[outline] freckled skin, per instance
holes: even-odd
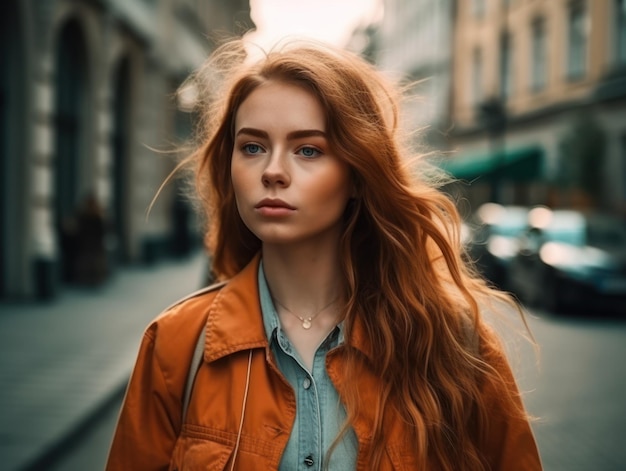
[[[235,143],[232,156],[231,176],[239,212],[245,224],[266,245],[292,245],[305,244],[322,245],[326,242],[338,240],[341,227],[341,217],[351,194],[351,185],[348,166],[333,154],[325,134],[326,128],[323,108],[314,95],[302,88],[288,84],[270,81],[258,88],[247,97],[238,110],[235,122]],[[267,198],[282,201],[287,207],[258,206],[260,202]]]

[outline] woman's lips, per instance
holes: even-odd
[[[292,214],[295,210],[295,208],[287,203],[279,199],[264,199],[258,203],[255,207],[258,213],[264,216],[270,216],[277,217],[286,216]]]

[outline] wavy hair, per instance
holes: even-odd
[[[480,308],[489,298],[512,302],[503,294],[488,287],[466,261],[460,238],[460,219],[455,205],[428,175],[426,164],[410,165],[411,156],[398,125],[400,94],[374,67],[356,55],[317,44],[291,43],[251,61],[242,41],[231,41],[219,47],[209,60],[187,83],[197,88],[199,100],[198,148],[189,159],[195,163],[196,188],[208,222],[206,241],[217,277],[228,278],[240,271],[261,248],[261,242],[245,225],[238,214],[230,174],[234,120],[241,103],[260,85],[269,81],[279,81],[304,87],[318,98],[325,112],[327,136],[335,154],[349,165],[357,196],[347,207],[341,241],[341,264],[348,301],[343,316],[348,346],[357,321],[376,354],[368,366],[381,381],[376,405],[361,404],[352,376],[357,375],[363,360],[355,349],[346,349],[346,376],[344,396],[347,418],[344,432],[364,408],[377,408],[368,460],[376,470],[384,452],[384,414],[392,407],[407,424],[420,469],[461,470],[485,470],[487,465],[480,451],[481,433],[486,433],[488,408],[481,393],[486,384],[512,396],[509,379],[503,377],[483,359],[481,352],[499,349],[496,339],[481,321]],[[525,417],[518,397],[510,397],[517,418]]]

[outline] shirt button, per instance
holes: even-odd
[[[308,377],[303,380],[303,386],[305,390],[308,390],[310,388],[311,384],[311,380]]]
[[[304,464],[308,467],[312,467],[314,465],[314,461],[312,455],[308,455],[304,460]]]

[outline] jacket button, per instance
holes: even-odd
[[[314,461],[312,455],[308,455],[304,460],[304,464],[308,467],[312,467],[314,465]]]

